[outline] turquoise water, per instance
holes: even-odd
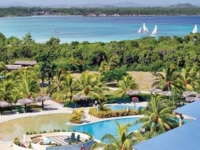
[[[89,124],[85,125],[75,126],[70,129],[73,130],[84,132],[87,132],[93,135],[95,139],[96,139],[100,140],[104,135],[108,133],[109,134],[113,134],[111,135],[117,136],[117,127],[114,121],[112,120],[105,120],[107,121],[103,121]],[[123,118],[119,119],[116,119],[114,120],[121,124],[128,123],[133,123],[139,118]],[[139,129],[141,125],[139,123],[138,125],[130,127],[129,130],[129,132],[134,131]]]
[[[15,36],[19,38],[24,37],[29,31],[37,42],[46,42],[51,37],[59,37],[62,43],[67,42],[77,41],[81,42],[84,41],[95,42],[99,41],[104,42],[126,40],[137,39],[145,36],[149,36],[155,25],[155,23],[158,27],[158,36],[183,36],[191,32],[195,24],[200,25],[200,16],[148,16],[126,17],[94,17],[72,16],[34,16],[30,17],[20,17],[4,18],[0,18],[0,30],[6,37]],[[141,27],[144,22],[148,28],[150,32],[146,33],[137,33],[138,29]],[[56,30],[59,33],[51,33]]]
[[[125,105],[119,104],[121,105],[106,105],[106,107],[110,108],[112,110],[118,110],[127,109],[128,108],[129,109],[133,109],[138,110],[140,107],[137,106],[135,107],[131,105]],[[136,103],[136,105],[137,105],[137,104]]]

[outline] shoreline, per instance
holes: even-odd
[[[67,17],[65,16],[74,17],[95,17],[93,18],[98,17],[102,17],[100,18],[107,17],[160,17],[158,16],[163,17],[172,17],[187,16],[200,16],[200,14],[192,15],[181,14],[177,15],[127,15],[129,14],[123,15],[108,15],[104,16],[96,15],[98,16],[86,15],[87,16],[83,15],[76,15],[62,14],[58,15],[60,14],[50,14],[48,15],[32,15],[16,16],[0,16],[0,18],[16,18],[31,17],[56,17],[54,16],[63,17]]]

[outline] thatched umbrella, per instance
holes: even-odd
[[[5,107],[10,105],[10,104],[4,101],[0,101],[0,107]]]
[[[47,100],[52,99],[48,96],[44,96],[40,95],[41,96],[36,97],[36,101],[41,102],[42,102],[42,110],[44,110],[44,101]]]
[[[190,95],[195,95],[195,97],[198,93],[194,91],[187,91],[183,92],[182,96],[185,97],[192,96]]]
[[[193,102],[194,101],[196,97],[187,97],[184,99],[188,102]]]
[[[1,108],[5,107],[10,105],[10,104],[4,101],[0,101],[0,106]],[[2,114],[2,109],[1,110],[1,116]]]
[[[159,93],[160,95],[167,96],[171,96],[172,94],[172,92],[170,91],[163,91]]]
[[[20,99],[17,101],[17,102],[24,105],[25,107],[25,113],[26,111],[26,105],[32,103],[34,101],[32,99],[24,98]]]
[[[129,90],[125,93],[128,95],[133,96],[131,95],[136,95],[140,94],[140,91],[138,90]]]
[[[151,89],[150,92],[154,94],[160,93],[164,90],[153,88],[155,89]]]

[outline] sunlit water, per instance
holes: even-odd
[[[72,130],[74,130],[83,132],[87,132],[93,135],[95,139],[101,140],[101,139],[104,135],[108,133],[113,135],[116,136],[117,136],[117,126],[114,121],[114,120],[121,124],[128,123],[132,123],[132,124],[139,118],[137,117],[135,118],[117,118],[113,120],[109,120],[103,121],[98,122],[85,125],[76,126],[72,127],[71,131]],[[139,124],[134,126],[133,126],[129,128],[129,132],[134,131],[140,128],[141,124]]]
[[[157,25],[158,29],[158,33],[157,37],[162,36],[184,36],[190,33],[194,27],[194,23],[198,25],[196,26],[200,26],[200,16],[155,16],[117,17],[95,17],[73,16],[32,16],[27,17],[20,17],[0,18],[0,32],[1,32],[8,37],[13,36],[20,38],[24,37],[26,33],[30,32],[35,40],[38,42],[45,42],[51,38],[49,37],[58,37],[62,43],[76,41],[83,42],[81,41],[98,42],[98,41],[105,42],[116,41],[137,39],[143,37],[150,35],[155,25]],[[149,29],[149,33],[137,33],[138,29],[142,26],[143,23],[146,23],[147,28]]]
[[[23,138],[23,134],[27,132],[31,132],[52,131],[55,129],[65,130],[69,130],[73,131],[73,130],[90,133],[90,134],[94,136],[94,138],[99,140],[103,137],[102,136],[108,133],[117,136],[117,127],[114,121],[110,119],[98,122],[97,122],[86,124],[76,126],[70,125],[66,125],[69,121],[70,114],[52,114],[48,115],[42,115],[31,117],[27,117],[13,120],[5,122],[0,124],[0,140],[5,141],[9,141],[13,140],[14,137],[18,137],[21,139]],[[121,124],[126,123],[132,123],[132,124],[138,119],[137,115],[135,118],[132,117],[114,118],[114,120]],[[139,124],[129,128],[129,132],[137,130],[140,128],[141,124]],[[186,122],[190,122],[192,120],[185,120]]]
[[[138,110],[140,107],[139,106],[129,105],[125,105],[121,104],[119,105],[106,105],[106,107],[110,108],[112,110],[123,110],[123,109],[127,110],[127,108],[130,109]]]
[[[18,137],[22,139],[24,133],[25,134],[27,132],[34,132],[49,131],[53,131],[54,129],[58,129],[63,130],[61,129],[68,130],[69,128],[65,123],[69,121],[70,114],[51,114],[49,115],[43,115],[27,117],[22,118],[9,121],[5,122],[0,124],[0,140],[7,141],[11,140],[15,137]]]

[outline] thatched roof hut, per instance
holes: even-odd
[[[14,65],[18,65],[27,66],[33,66],[37,64],[37,61],[15,61]]]

